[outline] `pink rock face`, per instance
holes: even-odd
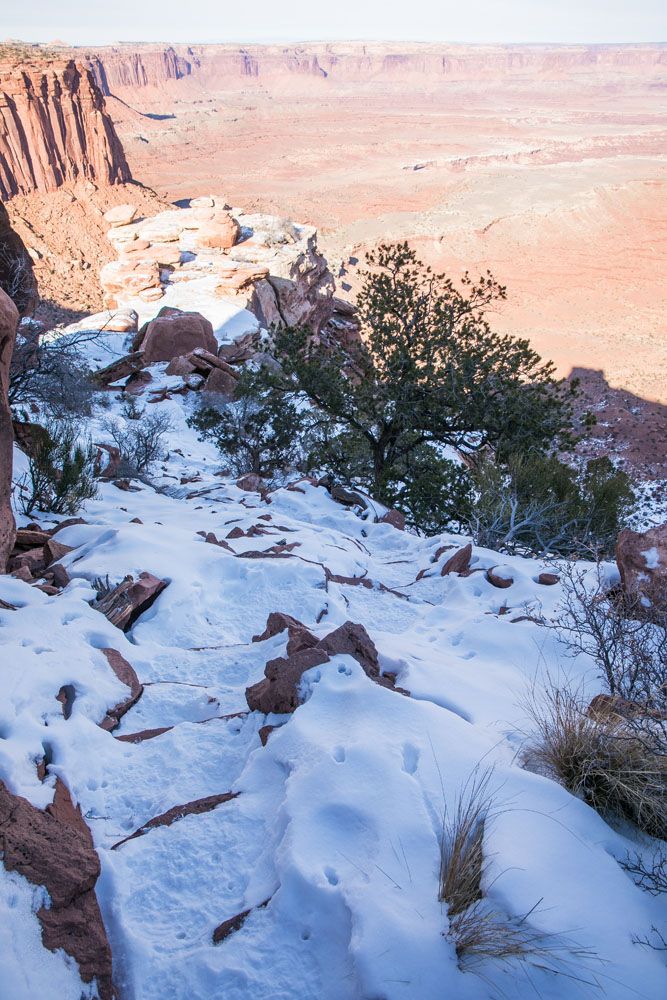
[[[25,799],[12,793],[0,781],[0,847],[5,870],[18,872],[33,884],[45,886],[52,902],[49,908],[43,907],[36,914],[42,926],[42,940],[45,947],[53,951],[61,948],[77,962],[82,980],[88,983],[95,979],[100,1000],[114,1000],[111,953],[95,892],[95,885],[100,872],[99,859],[94,849],[91,835],[78,808],[74,808],[66,786],[57,778],[53,803],[44,811],[37,809]]]
[[[15,534],[15,523],[11,505],[11,489],[13,454],[13,433],[12,418],[7,395],[8,391],[9,369],[14,345],[18,318],[18,310],[7,294],[0,289],[0,572],[5,572],[8,558],[14,544]]]
[[[141,345],[144,353],[144,364],[150,364],[160,361],[168,361],[201,347],[216,355],[218,346],[211,323],[197,312],[184,312],[171,309],[167,311],[161,311],[156,318],[149,323]]]
[[[618,536],[616,548],[616,558],[624,591],[631,599],[638,597],[648,606],[656,604],[662,608],[667,607],[667,524],[662,524],[641,534],[625,528]]]
[[[100,185],[115,184],[131,180],[131,174],[121,145],[105,106],[104,98],[91,72],[78,62],[62,60],[50,62],[42,67],[32,66],[12,67],[0,75],[0,197],[6,200],[18,194],[27,194],[33,191],[51,192],[66,183],[87,179]]]

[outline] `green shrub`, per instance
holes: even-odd
[[[33,454],[28,456],[29,470],[19,486],[22,512],[28,515],[35,509],[61,514],[75,514],[85,501],[94,497],[98,491],[95,476],[95,450],[90,441],[80,443],[78,433],[71,422],[53,420],[46,427],[47,434],[41,436]]]

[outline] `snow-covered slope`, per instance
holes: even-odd
[[[356,516],[309,482],[276,490],[263,499],[216,475],[219,459],[186,428],[184,397],[157,403],[172,416],[171,455],[159,481],[168,493],[143,486],[129,493],[107,482],[82,513],[87,523],[63,528],[56,539],[74,549],[62,559],[73,581],[53,597],[11,577],[0,577],[0,598],[18,610],[0,610],[3,697],[0,701],[0,779],[40,809],[51,801],[57,776],[66,784],[90,828],[102,864],[97,893],[113,954],[115,985],[122,1000],[421,1000],[544,997],[663,998],[667,977],[661,954],[632,943],[660,920],[657,902],[637,888],[616,862],[632,843],[556,783],[520,768],[515,755],[528,724],[520,703],[529,685],[567,670],[593,695],[600,689],[591,662],[565,660],[555,638],[525,611],[539,601],[547,617],[559,601],[560,587],[537,584],[542,564],[475,548],[470,576],[440,575],[445,560],[468,540],[453,536],[422,538]],[[446,907],[438,901],[439,842],[444,812],[477,767],[491,767],[497,809],[485,832],[485,892],[500,915],[527,918],[531,926],[594,953],[587,959],[568,957],[559,976],[516,962],[461,967],[449,938]],[[275,610],[291,614],[321,638],[347,621],[364,624],[379,653],[380,664],[410,696],[375,684],[351,655],[337,655],[304,675],[304,702],[292,715],[267,717],[249,712],[244,689],[262,679],[266,662],[285,653],[287,632],[253,643]],[[44,895],[19,875],[0,869],[0,994],[8,1000],[71,1000],[96,995],[64,953],[42,948],[36,911]],[[109,576],[111,584],[146,570],[169,584],[126,635],[92,607],[94,578]],[[100,650],[113,647],[133,666],[145,690],[112,734],[98,725],[107,710],[129,694]],[[176,809],[164,825],[145,825],[171,809],[217,795],[220,803],[198,813]],[[506,590],[492,586],[482,570],[500,564],[513,582]],[[55,695],[69,684],[76,694],[68,719]],[[228,936],[214,944],[214,929],[239,915]],[[46,756],[49,765],[42,781],[34,764]],[[332,581],[331,575],[365,580],[364,585]],[[280,541],[295,547],[265,554]],[[254,535],[226,538],[235,527]],[[210,531],[228,547],[205,542]]]

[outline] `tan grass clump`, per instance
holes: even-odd
[[[667,757],[655,752],[655,746],[636,725],[636,720],[628,720],[612,713],[606,716],[589,712],[587,703],[580,693],[566,686],[560,688],[550,681],[542,696],[532,691],[526,702],[526,708],[535,728],[524,744],[522,761],[532,769],[556,779],[575,795],[583,799],[604,817],[629,820],[649,835],[664,839],[667,835]]]

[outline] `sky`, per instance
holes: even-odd
[[[46,42],[58,39],[71,44],[93,45],[121,41],[213,42],[280,42],[309,40],[334,41],[339,40],[454,41],[477,43],[510,42],[651,42],[667,40],[667,6],[664,0],[332,0],[328,3],[307,0],[162,0],[1,0],[0,37]]]

